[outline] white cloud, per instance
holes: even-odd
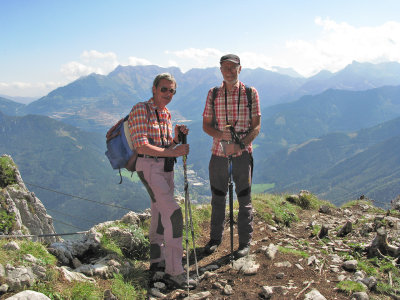
[[[31,97],[38,97],[43,96],[52,91],[63,84],[60,82],[51,82],[39,83],[17,82],[6,83],[4,82],[0,82],[0,94],[12,96]]]
[[[322,19],[318,17],[314,20],[316,25],[322,27],[322,37],[313,41],[296,40],[298,41],[287,41],[285,56],[280,57],[281,60],[301,73],[306,75],[310,75],[324,69],[326,69],[334,72],[340,70],[353,61],[378,63],[385,61],[396,61],[400,62],[400,23],[396,22],[387,22],[380,26],[374,27],[354,27],[345,22],[339,23],[329,19]]]
[[[251,51],[234,53],[240,56],[242,65],[247,68],[257,68],[272,69],[276,66],[291,68],[306,76],[310,76],[324,69],[334,72],[342,69],[353,61],[377,63],[387,61],[400,61],[400,23],[391,21],[375,27],[355,27],[345,22],[339,23],[328,18],[324,19],[317,17],[314,24],[321,28],[320,37],[312,40],[288,40],[276,56]],[[228,52],[213,48],[198,49],[192,48],[175,51],[165,51],[166,56],[174,56],[173,64],[185,71],[191,68],[202,68],[219,66],[219,58]]]
[[[202,49],[188,48],[190,49],[185,49],[180,51],[176,51],[170,52],[171,51],[166,51],[167,55],[168,53],[172,53],[175,55],[180,58],[187,58],[192,59],[200,63],[203,62],[211,57],[218,57],[218,58],[222,55],[223,55],[221,51],[217,49],[211,48]]]
[[[70,80],[74,80],[82,76],[85,76],[92,73],[98,73],[96,74],[106,75],[117,67],[119,63],[116,54],[112,52],[103,53],[95,50],[88,51],[84,51],[80,56],[81,62],[75,61],[69,62],[65,64],[61,67],[61,72]]]
[[[192,48],[182,50],[178,51],[168,51],[170,50],[165,51],[165,55],[173,55],[176,59],[172,60],[171,58],[169,61],[169,66],[174,65],[179,67],[182,71],[186,71],[192,68],[204,68],[214,66],[219,66],[219,58],[225,53],[217,49],[211,48],[200,49]]]
[[[152,65],[152,63],[148,60],[147,59],[134,57],[133,56],[128,58],[128,64],[133,66],[140,65]]]

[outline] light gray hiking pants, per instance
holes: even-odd
[[[136,164],[137,173],[142,182],[145,186],[151,198],[151,223],[149,231],[150,249],[150,262],[155,263],[165,260],[165,272],[173,276],[178,275],[184,272],[182,264],[183,250],[182,242],[183,224],[183,218],[181,209],[174,199],[174,172],[164,172],[164,158],[148,158],[138,157]]]
[[[232,167],[233,181],[235,184],[235,190],[239,204],[238,223],[239,244],[249,244],[252,238],[253,228],[253,218],[251,198],[251,189],[253,160],[251,155],[246,151],[241,156],[232,158]],[[211,204],[212,208],[210,238],[216,240],[221,240],[223,234],[225,218],[226,200],[228,191],[229,173],[229,165],[228,158],[212,155],[209,165],[209,174],[212,196]]]

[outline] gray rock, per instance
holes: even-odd
[[[42,279],[46,278],[46,268],[42,266],[38,265],[32,265],[32,270],[34,274],[37,278]]]
[[[155,282],[154,285],[154,287],[161,291],[166,289],[166,287],[165,283],[161,282]]]
[[[137,225],[141,224],[140,223],[140,219],[138,215],[134,212],[133,213],[132,211],[128,213],[121,218],[121,221],[126,224]]]
[[[105,289],[103,296],[103,300],[118,300],[118,298],[112,294],[111,290],[107,289],[106,291]]]
[[[219,282],[214,282],[212,285],[213,288],[223,290],[224,288],[224,286]]]
[[[159,271],[155,272],[152,278],[153,281],[159,281],[163,279],[165,275],[165,272],[164,272]]]
[[[84,257],[86,252],[90,251],[95,253],[100,248],[101,242],[100,242],[102,235],[92,228],[89,232],[82,236],[79,240],[75,241],[67,241],[52,243],[48,248],[49,252],[57,257],[59,261],[65,265],[72,265],[74,258],[79,257]]]
[[[9,290],[13,291],[18,290],[25,288],[30,287],[33,285],[35,278],[34,273],[33,273],[31,268],[29,267],[13,267],[7,264],[6,269],[6,274],[5,278],[6,282],[9,286]]]
[[[307,260],[307,265],[315,265],[319,263],[319,261],[315,255],[310,256]]]
[[[72,265],[75,269],[81,267],[82,265],[82,264],[78,258],[74,257],[72,260]]]
[[[297,264],[294,265],[300,270],[304,270],[304,269],[301,265],[297,263]]]
[[[162,293],[156,288],[151,288],[150,290],[150,294],[155,297],[163,299],[166,298],[166,295]]]
[[[313,290],[306,294],[304,300],[327,300],[318,290],[314,289]]]
[[[203,268],[205,272],[208,271],[214,271],[220,268],[220,266],[216,264],[211,264],[213,265],[208,265]]]
[[[52,216],[48,215],[43,203],[35,196],[36,195],[27,189],[22,179],[21,174],[10,156],[6,155],[2,155],[2,157],[7,157],[10,161],[9,167],[13,170],[17,183],[6,186],[2,191],[5,204],[6,204],[8,213],[15,213],[15,223],[12,232],[8,232],[7,234],[20,235],[28,233],[32,235],[53,234],[55,233]],[[58,237],[43,237],[38,239],[50,243],[60,240]]]
[[[26,254],[23,258],[24,260],[32,263],[36,263],[37,261],[37,259],[31,254]]]
[[[369,300],[369,297],[367,293],[363,292],[358,292],[353,294],[352,293],[350,300]]]
[[[20,248],[16,241],[12,241],[8,243],[6,243],[3,247],[3,249],[8,250],[16,251],[20,250]]]
[[[5,299],[7,300],[49,300],[51,299],[41,293],[29,290],[28,290],[21,292],[14,295],[8,298]]]
[[[346,280],[346,276],[342,274],[340,274],[339,276],[338,274],[337,281],[340,282]]]
[[[398,195],[395,199],[391,200],[391,205],[392,209],[397,210],[399,210],[400,212],[400,195]]]
[[[320,212],[324,214],[331,214],[331,208],[327,205],[323,205],[319,208],[319,212]]]
[[[374,231],[374,228],[372,223],[365,223],[365,225],[364,223],[359,231],[360,235],[364,237],[367,237],[369,234],[370,233]]]
[[[353,280],[354,281],[361,281],[363,278],[364,280],[365,274],[363,271],[357,271],[354,273]]]
[[[278,247],[272,243],[271,243],[265,251],[265,256],[266,254],[267,258],[273,260],[275,257],[278,250]]]
[[[274,292],[272,287],[268,286],[263,286],[260,293],[260,296],[264,298],[265,299],[271,299],[271,296],[272,298]]]
[[[112,278],[113,277],[113,273],[116,271],[115,267],[110,267],[102,263],[97,263],[99,264],[86,264],[79,267],[74,270],[75,272],[79,272],[84,274],[88,276],[98,276],[104,279]]]
[[[234,294],[233,288],[229,285],[227,285],[225,286],[223,291],[225,295],[230,295]]]
[[[277,267],[284,267],[288,268],[292,267],[292,264],[288,261],[284,261],[286,262],[280,262],[273,264]]]
[[[9,287],[7,284],[2,284],[0,287],[0,294],[6,293],[8,291]]]
[[[342,265],[343,269],[345,269],[347,271],[355,271],[357,269],[358,261],[356,260],[347,260],[349,261],[345,261]]]
[[[260,265],[255,262],[255,255],[253,254],[251,255],[246,256],[234,261],[233,265],[233,269],[234,269],[246,275],[252,275],[256,274],[260,266]]]
[[[202,291],[204,292],[195,293],[197,294],[189,295],[189,296],[184,298],[184,300],[198,300],[209,299],[207,298],[211,296],[211,293],[208,291]]]
[[[377,279],[375,277],[371,276],[372,277],[366,277],[361,280],[361,282],[367,286],[369,290],[374,290],[376,288],[377,284]]]
[[[0,278],[4,277],[5,275],[5,270],[2,264],[0,264]]]
[[[343,237],[349,234],[350,232],[351,234],[352,228],[352,223],[349,221],[347,221],[345,225],[338,231],[337,236],[339,237]]]
[[[95,279],[91,278],[88,277],[81,273],[75,272],[74,272],[67,267],[64,266],[59,268],[58,269],[65,280],[66,280],[69,282],[75,281],[84,282],[95,282]]]

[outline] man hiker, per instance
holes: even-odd
[[[252,142],[259,133],[261,124],[261,116],[258,92],[254,87],[247,87],[238,79],[241,69],[240,58],[233,54],[228,54],[221,57],[220,62],[220,70],[224,80],[220,86],[209,90],[203,115],[203,130],[213,138],[212,153],[209,165],[209,177],[212,195],[211,203],[212,207],[210,230],[210,239],[204,249],[207,254],[213,253],[221,242],[224,227],[226,200],[230,175],[229,163],[233,164],[231,170],[239,205],[238,224],[239,247],[236,253],[236,258],[246,256],[249,252],[253,229],[253,219],[251,197],[251,188],[253,164],[252,149]]]
[[[175,125],[173,133],[172,130],[171,115],[166,106],[171,102],[177,87],[175,78],[170,73],[163,73],[156,76],[152,88],[153,97],[146,102],[140,102],[133,106],[129,116],[129,129],[133,144],[138,153],[136,165],[136,170],[140,179],[146,188],[151,198],[151,223],[149,231],[150,249],[150,272],[165,268],[166,280],[178,288],[188,288],[187,284],[195,286],[197,282],[191,279],[188,283],[182,264],[183,250],[182,242],[183,236],[183,218],[181,209],[174,199],[174,173],[173,168],[176,157],[187,155],[189,151],[189,144],[179,144],[179,133],[188,134],[188,128],[184,125]]]

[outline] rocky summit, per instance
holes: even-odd
[[[118,220],[101,223],[80,234],[74,239],[64,240],[57,236],[52,225],[52,220],[40,200],[27,190],[15,165],[10,156],[1,156],[0,164],[0,299],[315,299],[400,299],[400,275],[399,268],[400,246],[400,213],[398,209],[398,198],[392,201],[392,209],[384,210],[373,205],[373,200],[362,197],[337,208],[305,191],[294,195],[275,195],[261,194],[253,195],[254,213],[254,233],[249,255],[239,259],[232,259],[228,221],[222,242],[213,254],[206,255],[203,247],[208,242],[210,208],[209,204],[192,206],[196,252],[192,250],[193,241],[190,235],[188,250],[183,258],[183,265],[187,263],[186,254],[189,255],[189,275],[199,283],[191,290],[177,290],[170,285],[162,269],[150,272],[148,258],[149,246],[146,234],[150,216],[149,212],[140,213],[130,212]],[[235,222],[233,251],[239,247]],[[237,216],[237,205],[233,214]]]

